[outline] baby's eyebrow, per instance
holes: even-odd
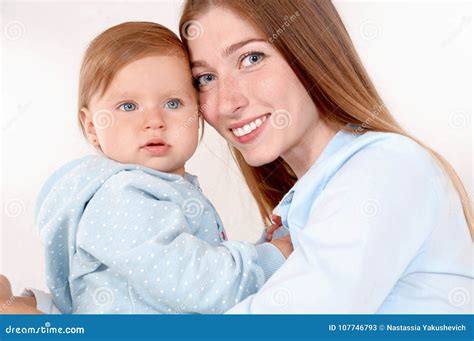
[[[108,93],[103,96],[104,100],[109,101],[114,101],[118,99],[126,99],[131,97],[133,96],[129,93],[125,92],[121,93],[115,92],[112,92]]]

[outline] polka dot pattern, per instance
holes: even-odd
[[[45,246],[47,281],[57,307],[64,313],[222,313],[260,288],[264,281],[264,272],[258,262],[258,254],[254,245],[246,242],[227,241],[221,220],[209,200],[203,195],[196,177],[188,174],[183,177],[158,171],[141,166],[121,164],[100,156],[89,156],[65,165],[48,179],[38,198],[37,218],[40,234]]]

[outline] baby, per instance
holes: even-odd
[[[108,29],[93,40],[85,54],[80,74],[79,97],[79,119],[82,130],[90,143],[96,147],[100,155],[89,156],[70,162],[58,170],[49,178],[39,194],[36,217],[46,250],[47,280],[55,304],[62,313],[222,313],[246,297],[256,292],[284,261],[282,244],[266,243],[255,245],[245,242],[227,241],[221,220],[211,203],[202,193],[196,177],[185,172],[185,164],[197,148],[201,118],[193,85],[186,52],[176,35],[159,24],[143,22],[128,22]]]

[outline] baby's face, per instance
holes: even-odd
[[[98,146],[107,157],[122,163],[140,164],[160,171],[184,175],[184,164],[195,152],[198,142],[198,131],[199,127],[197,97],[192,82],[190,71],[185,59],[168,56],[148,56],[127,65],[118,72],[105,93],[101,98],[92,98],[88,112],[95,132]]]

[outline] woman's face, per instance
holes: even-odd
[[[191,63],[193,76],[199,88],[199,96],[205,119],[227,140],[240,151],[248,164],[252,166],[260,166],[273,161],[280,156],[285,159],[312,134],[318,122],[318,115],[316,107],[304,87],[286,61],[268,41],[268,38],[262,35],[246,21],[226,9],[215,8],[198,18],[188,32]],[[192,38],[191,33],[196,33]]]

